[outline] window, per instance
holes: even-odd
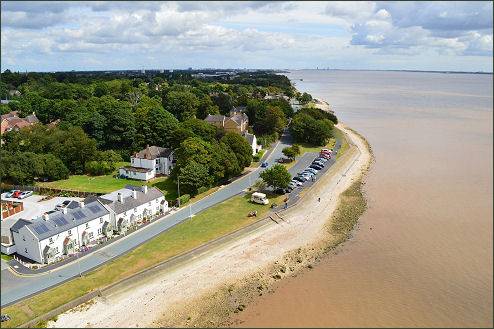
[[[86,226],[84,227],[89,228],[89,223],[86,223]]]
[[[151,202],[148,202],[148,205],[151,206]]]
[[[100,221],[99,221],[101,225],[103,222],[103,218],[100,218]]]
[[[23,242],[24,241],[26,241],[25,238],[24,234],[22,237]]]
[[[137,208],[134,208],[134,213],[138,212],[137,211]]]
[[[102,235],[102,228],[99,228],[97,232],[99,236],[101,233]]]
[[[28,251],[26,247],[25,249],[25,253],[28,253]]]
[[[94,235],[93,232],[90,232],[88,235],[89,239],[92,239]]]
[[[53,242],[53,238],[49,238],[49,243],[52,244]]]
[[[68,232],[68,235],[71,235],[71,230],[68,230],[67,234]]]

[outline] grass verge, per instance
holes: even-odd
[[[6,261],[11,261],[9,260],[13,259],[13,256],[4,254],[2,252],[1,256],[1,260],[2,259]]]
[[[257,205],[249,202],[250,194],[233,197],[198,214],[194,217],[172,228],[140,246],[129,253],[118,258],[85,275],[81,278],[76,278],[59,286],[10,306],[2,308],[2,314],[9,314],[12,320],[2,323],[2,327],[16,327],[30,320],[98,288],[102,288],[112,283],[116,282],[172,257],[188,251],[214,239],[239,229],[265,216],[270,210],[269,205]],[[270,196],[271,203],[281,203],[284,196]],[[258,217],[247,217],[249,211],[258,211]]]

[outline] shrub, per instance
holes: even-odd
[[[180,205],[183,205],[187,203],[190,199],[190,195],[189,194],[185,194],[181,196],[179,196],[181,197],[177,199],[180,201]]]
[[[203,193],[209,190],[209,188],[207,187],[201,187],[197,189],[198,194],[199,194]]]

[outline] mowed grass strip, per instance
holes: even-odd
[[[246,226],[264,217],[270,210],[269,205],[258,205],[250,202],[250,194],[243,196],[236,196],[224,202],[214,206],[200,213],[188,220],[175,226],[125,255],[120,257],[85,275],[81,278],[76,278],[59,286],[27,299],[11,306],[2,308],[2,314],[7,314],[11,317],[10,321],[2,323],[2,327],[16,327],[30,320],[98,288],[102,288],[154,265],[195,248],[205,243]],[[282,203],[283,195],[270,198],[270,203]],[[258,217],[248,217],[248,212],[257,210]]]

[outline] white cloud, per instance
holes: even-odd
[[[309,66],[317,62],[347,62],[354,58],[357,63],[370,63],[386,56],[410,56],[408,62],[418,58],[423,62],[424,54],[448,57],[449,61],[456,56],[492,56],[492,3],[434,2],[281,2],[259,1],[227,2],[108,2],[104,1],[84,2],[10,2],[2,2],[2,60],[19,65],[36,60],[41,63],[49,58],[63,57],[68,64],[78,58],[85,63],[99,65],[139,61],[157,63],[161,60],[170,63],[206,61],[223,64],[228,61],[242,65],[250,64],[305,63]]]

